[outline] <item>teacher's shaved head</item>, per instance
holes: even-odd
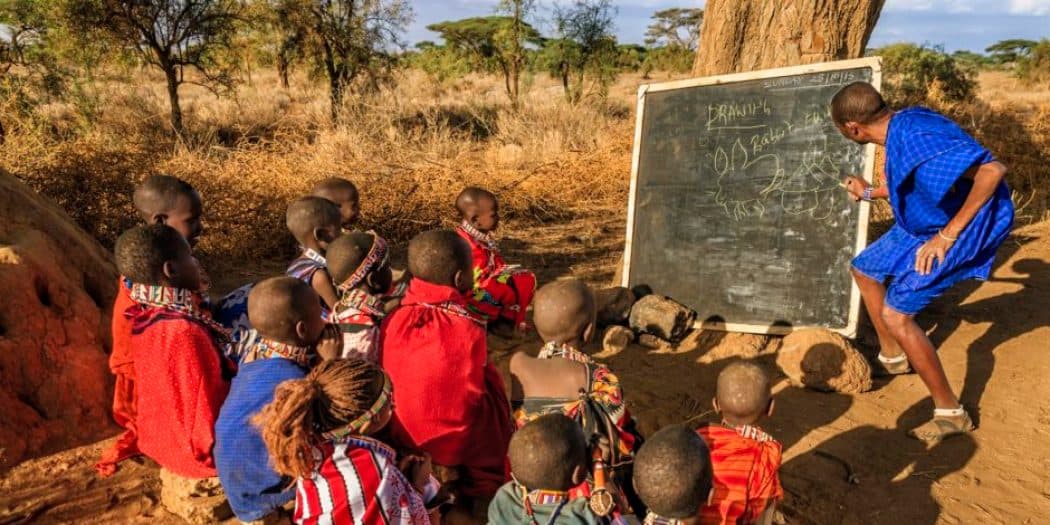
[[[839,126],[843,126],[848,122],[854,122],[858,124],[870,124],[889,113],[889,108],[880,93],[871,84],[864,82],[854,82],[840,89],[833,97],[831,103],[831,115],[834,122]]]

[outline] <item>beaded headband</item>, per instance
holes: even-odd
[[[373,232],[368,232],[373,238],[373,243],[368,253],[354,271],[348,278],[338,285],[339,291],[344,293],[358,286],[366,277],[371,272],[381,267],[387,262],[388,256],[388,244],[383,238]]]
[[[323,433],[324,440],[337,440],[345,438],[351,435],[364,435],[375,420],[387,407],[391,406],[392,396],[392,384],[388,374],[382,372],[384,380],[382,391],[379,396],[373,404],[367,411],[339,429]]]

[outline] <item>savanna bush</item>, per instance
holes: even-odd
[[[871,54],[881,56],[883,60],[883,92],[890,104],[897,107],[930,103],[932,94],[937,102],[955,103],[971,101],[975,98],[977,85],[976,71],[963,65],[941,48],[909,43],[899,43],[872,50]]]

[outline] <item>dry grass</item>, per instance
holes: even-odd
[[[176,147],[166,126],[167,104],[160,78],[142,72],[130,83],[113,79],[96,84],[77,104],[50,104],[17,122],[0,152],[0,165],[62,204],[80,224],[106,244],[136,221],[129,201],[133,184],[152,172],[167,172],[190,180],[205,195],[208,232],[199,248],[214,262],[288,258],[294,245],[282,226],[285,203],[307,191],[314,181],[333,175],[348,177],[362,188],[365,226],[375,227],[398,242],[418,231],[453,222],[452,199],[464,185],[482,185],[498,192],[509,229],[602,214],[622,218],[626,202],[633,124],[633,100],[639,77],[626,75],[615,87],[608,103],[571,108],[564,103],[558,85],[547,78],[536,78],[521,112],[510,110],[497,79],[475,76],[438,85],[417,72],[404,72],[396,87],[346,108],[348,125],[333,129],[327,125],[328,108],[324,88],[296,77],[290,90],[281,89],[273,72],[259,72],[230,100],[191,86],[183,88],[183,104],[189,129],[188,146]],[[959,119],[1011,168],[1010,179],[1018,199],[1022,224],[1047,218],[1047,169],[1050,146],[1050,93],[1022,87],[1003,74],[982,75],[980,103],[941,108]]]

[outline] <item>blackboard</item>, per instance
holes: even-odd
[[[881,82],[879,58],[860,59],[646,85],[639,88],[623,285],[645,284],[696,309],[702,327],[760,333],[785,333],[800,327],[823,327],[849,335],[855,334],[861,300],[849,272],[850,259],[866,245],[868,203],[853,203],[839,183],[850,173],[871,180],[874,157],[873,146],[862,147],[840,136],[829,116],[829,101],[841,87],[854,81]]]

